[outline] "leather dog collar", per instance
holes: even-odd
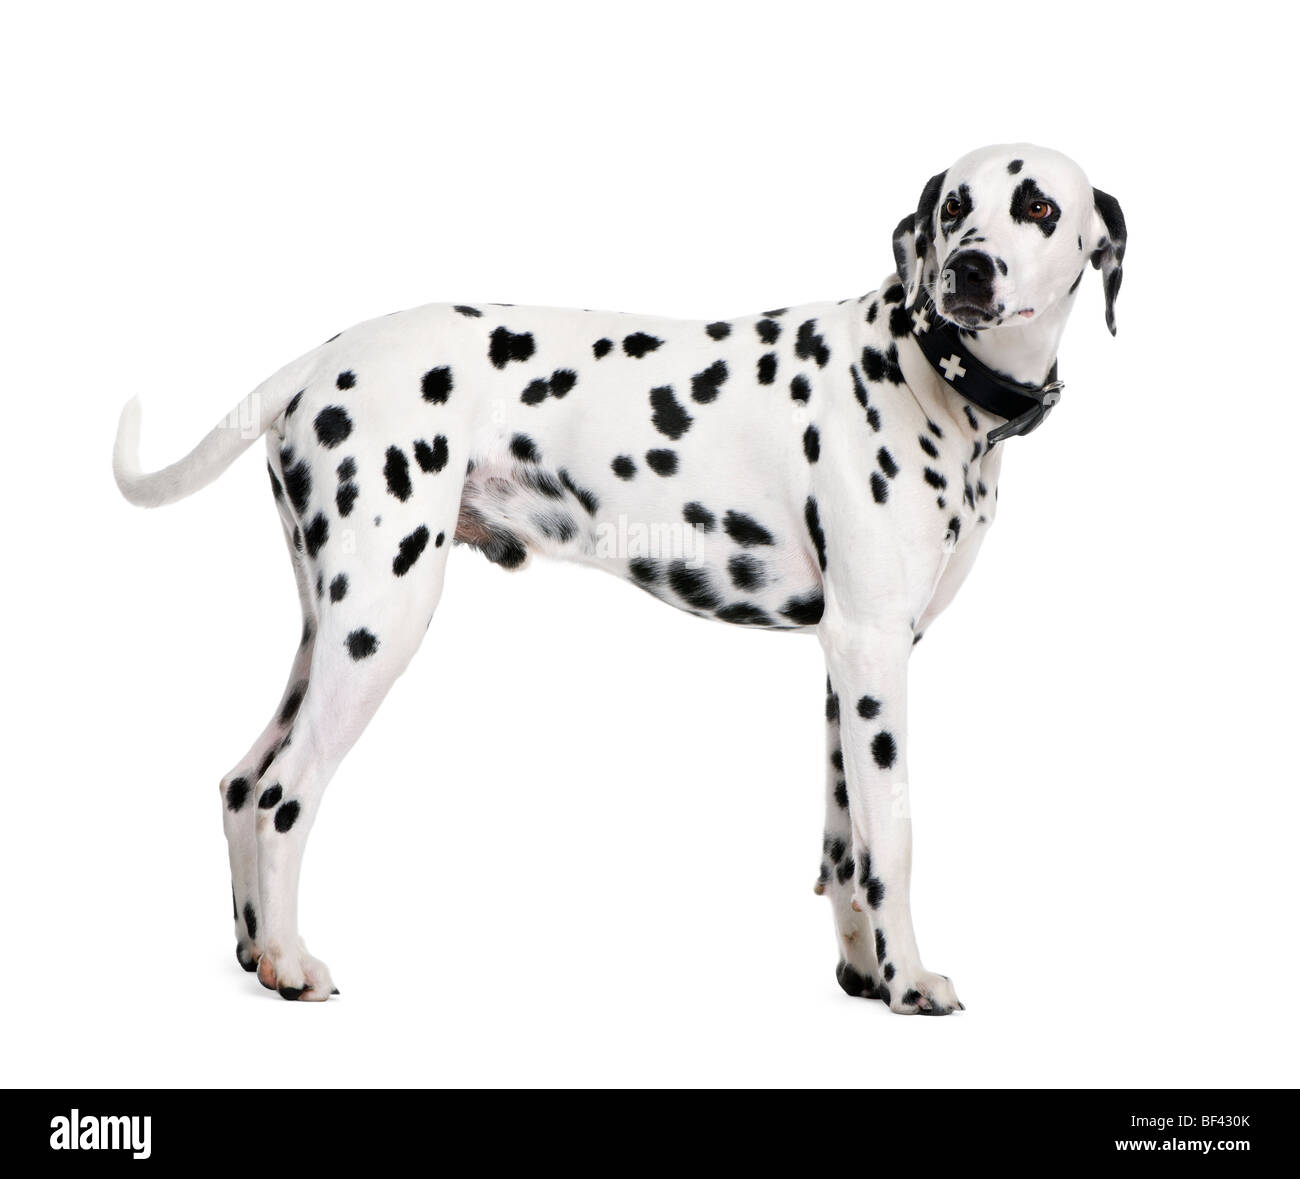
[[[1059,400],[1063,384],[1057,378],[1057,367],[1054,361],[1044,385],[1037,386],[1018,383],[986,366],[962,345],[957,328],[939,315],[928,297],[923,297],[912,309],[913,335],[931,367],[960,395],[975,405],[1005,420],[1004,424],[989,431],[987,438],[990,445],[1012,436],[1028,434],[1040,424]]]

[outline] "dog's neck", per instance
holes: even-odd
[[[962,343],[982,364],[1022,384],[1041,386],[1056,359],[1060,343],[1075,297],[1072,293],[1050,306],[1042,315],[1030,321],[982,330],[962,337]]]

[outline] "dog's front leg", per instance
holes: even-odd
[[[896,1013],[941,1015],[962,1007],[949,978],[923,969],[916,943],[909,904],[911,836],[906,769],[906,671],[913,640],[910,625],[850,626],[830,624],[820,629],[833,694],[836,698],[854,857],[852,908],[867,917],[878,962],[878,994]]]

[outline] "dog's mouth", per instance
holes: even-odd
[[[963,327],[972,328],[984,327],[998,320],[998,313],[994,308],[986,304],[970,300],[960,300],[945,298],[943,305],[943,314]]]

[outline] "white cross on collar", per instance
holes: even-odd
[[[913,329],[916,334],[922,334],[930,328],[927,312],[923,308],[918,308],[913,313],[914,328]]]
[[[942,360],[940,364],[944,371],[945,378],[950,382],[954,381],[957,378],[965,375],[966,371],[962,365],[958,356],[954,354]]]

